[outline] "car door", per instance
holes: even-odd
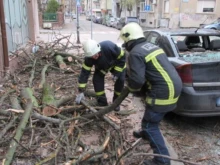
[[[162,37],[159,33],[150,31],[145,31],[144,34],[146,38],[147,42],[149,42],[158,46],[163,49],[167,56],[169,57],[173,57],[175,56],[170,44],[170,43],[166,36],[164,36]]]

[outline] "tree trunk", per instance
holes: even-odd
[[[23,90],[22,88],[21,95],[22,99],[24,104],[25,104],[29,101],[32,102],[34,107],[38,107],[39,105],[38,106],[38,101],[37,100],[33,94],[33,92],[31,88],[24,88]]]
[[[67,67],[65,62],[64,61],[63,57],[59,55],[56,55],[56,62],[57,62],[60,69],[66,69]]]
[[[9,147],[10,145],[10,147],[7,152],[6,157],[3,161],[4,162],[3,165],[10,165],[12,160],[17,146],[23,134],[25,128],[27,124],[32,111],[33,105],[31,101],[29,100],[28,99],[28,104],[26,105],[25,112],[23,115],[22,120],[21,120],[19,125],[16,131],[16,135],[15,136],[11,141]]]
[[[46,64],[42,70],[41,75],[41,81],[39,85],[39,87],[40,89],[44,87],[43,86],[46,80],[45,75],[45,74],[47,70],[50,65],[51,64],[47,64],[47,66]]]
[[[98,111],[98,112],[92,114],[84,115],[81,117],[90,118],[88,119],[93,118],[97,116],[100,117],[112,111],[121,104],[122,101],[127,97],[129,93],[129,89],[126,87],[125,87],[118,98],[109,106],[103,109]]]

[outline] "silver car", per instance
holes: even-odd
[[[218,21],[214,22],[212,24],[204,25],[204,28],[209,29],[211,29],[220,30],[220,22]]]
[[[195,117],[210,116],[220,116],[220,32],[215,30],[209,29],[179,29],[175,30],[165,29],[159,29],[153,30],[144,31],[147,41],[152,43],[161,47],[167,55],[170,62],[174,65],[182,80],[183,85],[183,89],[176,108],[174,112],[180,115]]]

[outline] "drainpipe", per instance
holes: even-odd
[[[4,64],[3,62],[5,74],[6,73],[9,71],[9,61],[8,50],[7,39],[5,21],[4,6],[3,2],[4,1],[0,0],[0,20],[2,37],[3,51],[3,56]]]

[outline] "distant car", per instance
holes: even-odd
[[[119,22],[120,18],[115,18],[114,22],[112,23],[112,27],[117,28],[117,23]]]
[[[135,22],[139,24],[139,20],[138,17],[123,17],[121,18],[120,18],[116,26],[116,28],[120,30],[121,28],[122,30],[122,26],[123,27],[127,24],[131,22]]]
[[[71,16],[72,19],[76,19],[77,18],[76,14],[72,13]]]
[[[211,29],[220,30],[220,22],[216,21],[216,22],[211,23],[213,24],[203,25],[203,27],[207,29]]]
[[[92,19],[92,15],[88,14],[86,16],[86,20],[90,20],[89,21]]]
[[[178,101],[176,109],[174,111],[175,113],[180,115],[192,117],[215,116],[220,116],[220,32],[210,29],[179,29],[175,30],[165,29],[153,29],[144,31],[145,36],[147,41],[159,46],[162,48],[168,57],[169,61],[173,64],[182,80],[183,85],[183,89]]]
[[[109,18],[106,23],[108,25],[106,26],[112,27],[113,24],[116,18],[112,17],[109,17]]]
[[[93,22],[96,23],[101,24],[102,22],[102,16],[93,16]]]

